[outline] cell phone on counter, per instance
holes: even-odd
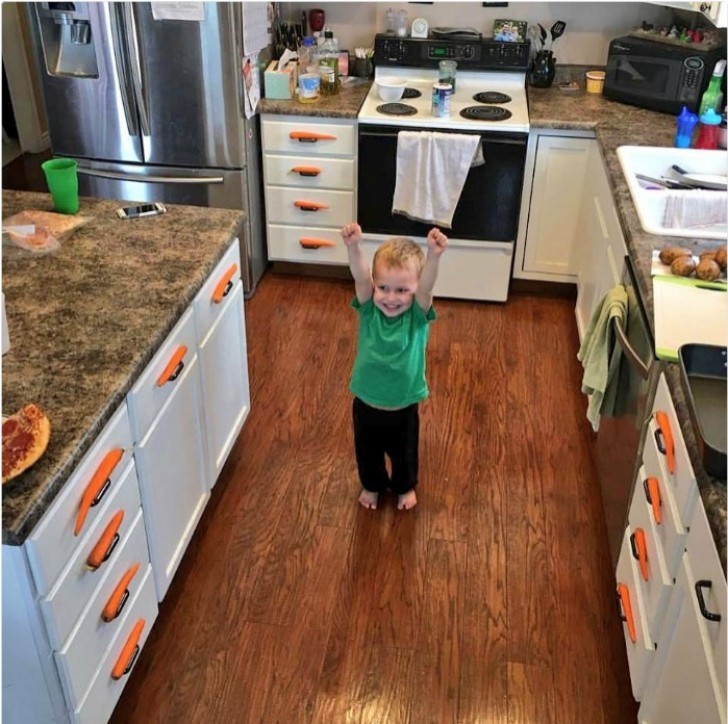
[[[157,202],[119,208],[116,212],[120,219],[129,219],[153,216],[166,213],[167,209],[164,204]]]

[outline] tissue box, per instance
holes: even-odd
[[[265,97],[269,99],[289,100],[293,98],[296,82],[295,73],[296,63],[288,64],[283,71],[276,70],[277,61],[271,61],[264,73],[264,83]]]

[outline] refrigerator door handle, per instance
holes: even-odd
[[[132,85],[139,113],[142,134],[149,137],[151,133],[148,111],[146,105],[145,95],[143,86],[137,30],[132,3],[123,3],[123,11],[125,19],[127,46],[130,61]]]
[[[148,183],[193,184],[221,184],[225,181],[223,176],[201,176],[197,177],[187,176],[162,176],[135,174],[101,170],[80,166],[77,167],[77,173],[115,180]]]
[[[137,124],[137,117],[130,98],[127,68],[127,62],[126,53],[124,52],[123,31],[119,23],[119,16],[112,10],[109,15],[111,26],[111,31],[110,35],[112,50],[115,60],[116,69],[119,79],[119,95],[121,99],[127,127],[129,134],[135,136],[139,134],[139,130]]]

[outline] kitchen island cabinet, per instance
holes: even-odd
[[[156,618],[160,586],[155,593],[155,563],[166,589],[208,497],[212,482],[205,422],[216,414],[204,410],[206,400],[200,374],[196,305],[203,290],[219,289],[228,333],[209,349],[235,358],[232,366],[223,361],[222,367],[246,375],[237,385],[236,405],[249,409],[243,306],[239,275],[220,280],[221,266],[239,258],[237,237],[244,219],[242,212],[169,205],[166,215],[132,221],[120,221],[114,212],[121,202],[82,199],[80,214],[89,221],[55,252],[39,256],[5,245],[3,251],[3,280],[11,347],[3,359],[3,402],[6,415],[32,400],[47,412],[52,425],[48,449],[33,467],[3,487],[4,678],[3,715],[9,721],[106,722]],[[150,499],[163,479],[149,462],[150,454],[159,465],[185,458],[196,469],[189,495],[179,496],[192,502],[175,526],[164,526],[181,477],[175,473],[161,506]],[[47,194],[3,192],[4,215],[31,208],[51,210]],[[159,393],[159,360],[170,348],[186,347],[182,367],[168,370],[174,390]],[[214,451],[221,465],[245,416],[239,411],[227,418],[226,451]],[[159,564],[147,555],[162,538],[171,554]],[[205,340],[223,317],[212,312],[204,326]],[[154,430],[168,429],[152,456]],[[190,441],[180,456],[180,424]],[[211,352],[207,356],[212,371],[222,368]],[[85,498],[98,502],[79,516]],[[145,397],[147,379],[151,379],[153,391]],[[97,571],[87,571],[85,561],[93,561]]]

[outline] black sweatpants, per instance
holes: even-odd
[[[353,416],[355,451],[361,484],[366,490],[379,493],[389,488],[397,495],[402,495],[416,486],[418,481],[419,416],[417,402],[400,410],[383,410],[371,407],[355,396],[353,403]],[[385,453],[391,459],[392,475],[391,482],[385,466]]]

